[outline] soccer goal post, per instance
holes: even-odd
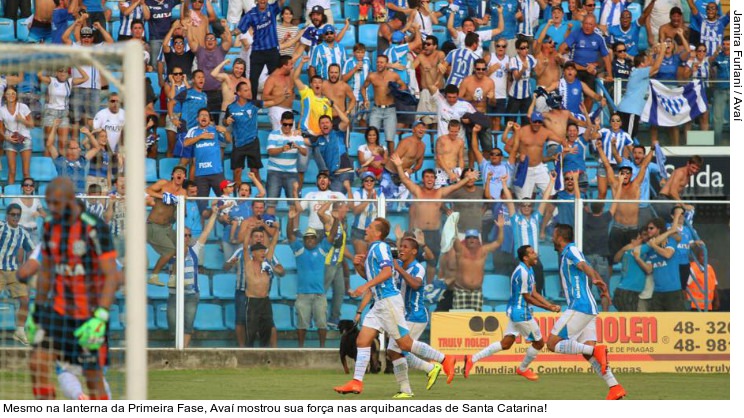
[[[95,39],[71,46],[0,43],[0,127],[4,136],[0,175],[3,187],[0,211],[0,228],[9,228],[24,235],[13,243],[18,251],[17,265],[2,265],[0,280],[0,399],[30,399],[51,394],[58,399],[92,397],[90,369],[102,369],[106,390],[113,399],[147,399],[147,326],[145,218],[146,163],[145,159],[146,117],[144,47],[136,42],[106,44]],[[86,237],[75,242],[75,225],[60,233],[63,238],[51,240],[51,269],[42,261],[37,263],[39,271],[25,279],[21,271],[35,255],[29,250],[42,245],[46,223],[53,212],[43,196],[51,181],[64,175],[73,181],[79,204],[88,216],[81,225]],[[96,304],[105,292],[99,261],[92,253],[108,254],[117,251],[120,284],[108,313],[106,342],[102,348],[86,347],[70,337],[76,329],[96,312]],[[23,327],[31,305],[32,318],[42,316],[35,308],[42,287],[48,289],[41,298],[50,317],[41,339],[38,332],[27,333]],[[21,213],[20,221],[5,217],[18,207]],[[97,236],[97,231],[110,230],[110,237]],[[46,285],[37,288],[41,279]]]

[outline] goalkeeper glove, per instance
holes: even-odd
[[[36,310],[36,304],[31,304],[29,310],[24,328],[27,339],[30,344],[38,344],[43,338],[44,333],[38,325],[39,319],[39,314]]]
[[[95,310],[93,317],[88,320],[82,325],[76,329],[73,335],[78,338],[79,345],[84,349],[95,350],[99,349],[104,342],[107,324],[109,317],[109,311],[104,308],[100,307]]]

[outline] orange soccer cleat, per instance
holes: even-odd
[[[334,387],[334,390],[338,393],[343,394],[347,394],[351,393],[356,394],[361,394],[363,390],[363,382],[358,380],[354,379],[341,386]]]
[[[463,371],[464,371],[464,378],[468,378],[471,370],[474,365],[473,361],[472,360],[472,355],[466,355],[465,358],[465,363]]]
[[[627,394],[624,388],[619,384],[614,386],[610,387],[610,389],[606,399],[609,400],[619,400],[624,398]]]
[[[594,347],[593,356],[596,358],[600,365],[602,375],[606,374],[608,360],[607,357],[607,347],[604,345],[597,345]]]
[[[540,377],[531,370],[532,369],[527,369],[523,371],[518,367],[516,369],[516,374],[517,374],[524,377],[528,380],[533,381],[537,381]]]
[[[447,376],[447,384],[450,384],[454,378],[455,370],[454,372],[455,366],[455,357],[451,355],[445,355],[445,357],[441,364],[444,371]]]

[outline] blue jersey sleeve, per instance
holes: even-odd
[[[294,251],[295,256],[297,256],[298,251],[304,247],[303,243],[302,238],[297,239],[297,237],[294,241],[290,241],[289,244],[290,248]]]

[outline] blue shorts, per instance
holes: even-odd
[[[45,25],[34,21],[29,29],[28,42],[33,43],[42,43],[40,42],[48,43],[52,43],[52,29],[51,24]]]
[[[194,146],[184,146],[185,139],[185,135],[178,135],[176,143],[174,147],[173,155],[177,157],[189,159],[193,158],[194,152]]]

